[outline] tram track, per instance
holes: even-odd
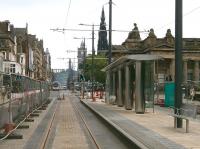
[[[51,143],[53,143],[49,140],[54,140],[56,135],[55,132],[57,130],[53,130],[52,128],[56,129],[58,122],[57,122],[59,118],[59,108],[61,105],[59,104],[62,104],[63,100],[59,100],[58,99],[53,113],[51,119],[48,123],[47,129],[45,133],[39,148],[42,149],[53,148],[53,147]],[[64,100],[69,100],[69,102],[74,110],[75,114],[80,121],[78,121],[82,123],[80,124],[85,124],[80,126],[84,129],[83,131],[88,135],[86,135],[89,142],[88,142],[90,147],[88,148],[92,148],[101,149],[97,142],[97,141],[91,131],[87,124],[83,115],[78,108],[76,104],[69,99],[67,99],[65,98]]]
[[[77,103],[73,102],[70,100],[74,108],[74,109],[81,119],[82,120],[85,127],[87,131],[95,145],[97,149],[101,149],[100,144],[99,146],[98,142],[90,129],[86,121],[84,116],[80,111],[77,105]]]
[[[61,103],[57,102],[56,101],[56,106],[54,111],[53,114],[52,119],[51,117],[50,123],[47,129],[47,133],[45,134],[44,141],[42,141],[42,143],[40,147],[40,149],[45,149],[47,145],[47,143],[49,136],[50,135],[54,120],[55,120],[55,117],[58,110],[59,105],[57,105]]]
[[[84,136],[86,140],[87,148],[95,149],[109,149],[107,148],[124,149],[130,148],[134,147],[128,143],[126,139],[119,134],[120,133],[116,131],[102,120],[88,108],[88,107],[81,103],[80,99],[73,95],[73,94],[64,99],[69,101],[58,100],[52,113],[53,113],[48,123],[47,128],[40,144],[40,149],[60,147],[63,145],[61,143],[67,142],[70,140],[73,141],[64,145],[67,145],[65,146],[73,145],[72,142],[73,142],[77,142],[71,140],[76,139],[80,138],[81,137],[76,138],[77,131],[82,131],[83,132],[79,134]],[[65,131],[67,130],[66,135],[64,132],[65,139],[63,138],[59,138],[57,132],[58,134],[61,130]],[[71,120],[76,120],[81,129],[76,131],[76,130],[73,129],[80,129],[76,126],[70,124],[75,124],[76,123],[71,123]],[[68,111],[60,111],[60,109],[67,108],[65,102],[67,102],[67,105],[70,106],[70,110]],[[64,112],[69,112],[73,112],[67,116],[60,113]],[[69,133],[71,131],[76,133],[70,137]],[[59,144],[57,139],[61,139],[65,142],[63,142],[59,140]],[[58,128],[58,125],[62,125],[62,128]],[[63,120],[59,119],[63,117]],[[74,147],[78,145],[74,144],[75,145]],[[74,118],[70,117],[73,116]],[[63,123],[65,124],[60,124]]]
[[[127,149],[132,148],[134,147],[135,149],[139,147],[137,147],[125,137],[118,131],[113,128],[113,127],[100,117],[84,104],[82,102],[79,98],[74,96],[71,101],[71,102],[77,106],[77,108],[81,114],[84,118],[84,121],[86,121],[87,126],[90,130],[91,133],[95,139],[98,144],[99,147],[103,149],[105,148],[106,149]]]

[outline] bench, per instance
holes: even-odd
[[[169,115],[173,117],[174,117],[174,128],[177,128],[177,118],[184,119],[186,120],[186,133],[190,132],[189,131],[189,120],[197,118],[196,117],[197,111],[197,107],[192,105],[184,104],[183,104],[180,109],[172,107],[169,108],[172,109],[171,113]]]

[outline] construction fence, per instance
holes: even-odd
[[[10,74],[0,73],[0,128],[4,128],[5,124],[17,122],[20,118],[21,117],[25,116],[32,112],[33,110],[41,105],[47,101],[49,97],[49,84],[48,82],[35,80],[28,77],[15,74]]]

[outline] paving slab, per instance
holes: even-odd
[[[65,100],[61,100],[59,101],[60,103],[59,109],[57,113],[56,118],[57,124],[55,128],[55,136],[53,140],[52,148],[55,149],[65,149],[63,148],[71,149],[69,148],[78,149],[86,149],[90,148],[90,144],[88,143],[86,134],[85,134],[80,122],[79,117],[77,117],[77,115],[70,101],[69,97],[65,97]]]
[[[190,121],[190,132],[185,134],[185,128],[176,129],[173,128],[173,122],[174,118],[169,116],[169,111],[165,108],[155,108],[154,114],[152,109],[148,109],[145,114],[137,114],[132,110],[125,110],[124,107],[118,107],[115,105],[110,105],[106,104],[100,100],[93,102],[90,100],[83,100],[84,103],[97,112],[102,116],[118,127],[123,131],[129,135],[127,136],[133,137],[143,144],[149,148],[171,148],[175,149],[182,148],[200,148],[200,140],[199,142],[200,134],[200,121]],[[185,127],[185,123],[183,119],[183,126]]]

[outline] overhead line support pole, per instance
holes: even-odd
[[[175,112],[177,112],[177,110],[181,108],[182,102],[182,89],[181,85],[182,81],[182,0],[176,0],[175,5]],[[177,128],[181,128],[182,126],[182,119],[178,118],[176,118],[177,120],[176,126]]]
[[[94,81],[93,83],[94,79],[94,23],[92,26],[92,99],[94,102]]]
[[[83,84],[83,93],[81,94],[83,94],[82,98],[84,99],[85,87],[85,71],[86,57],[86,53],[85,40],[85,36],[83,40],[84,42],[84,53],[83,66],[83,77],[84,75]]]
[[[108,63],[111,64],[112,60],[112,0],[109,0],[109,59]]]

